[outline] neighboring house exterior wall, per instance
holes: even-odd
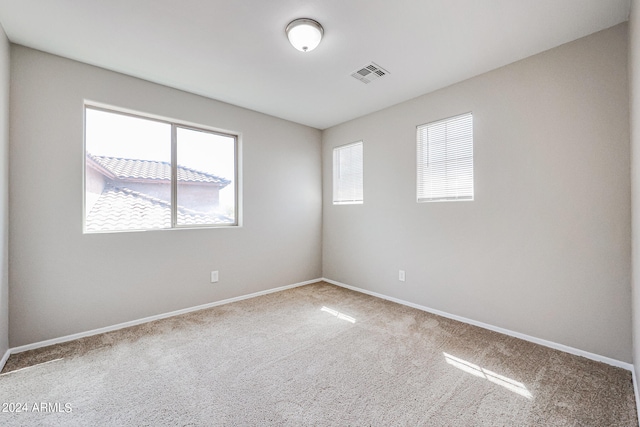
[[[165,201],[169,203],[171,199],[171,192],[170,183],[166,182],[153,182],[143,183],[123,182],[116,180],[111,180],[107,182],[111,184],[115,187],[125,187],[131,190],[136,191],[161,200]]]
[[[178,182],[178,204],[188,209],[192,209],[202,212],[214,212],[218,210],[219,204],[219,188],[200,184]]]
[[[216,211],[219,205],[219,188],[215,186],[199,184],[195,184],[178,182],[178,205],[185,208],[201,212],[212,212]],[[169,202],[171,198],[171,192],[170,183],[164,182],[151,182],[146,183],[138,182],[122,182],[115,180],[110,182],[115,186],[121,185],[132,190]]]

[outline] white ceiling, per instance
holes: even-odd
[[[209,97],[317,128],[323,129],[449,85],[625,21],[629,12],[629,0],[180,0],[0,0],[0,22],[12,42]],[[313,18],[323,24],[325,35],[319,47],[310,53],[298,52],[288,42],[283,28],[292,20],[301,17]],[[349,75],[372,60],[391,74],[366,85]]]

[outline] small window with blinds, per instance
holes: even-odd
[[[333,204],[359,204],[363,203],[363,141],[334,148],[333,153]]]
[[[417,127],[417,202],[444,201],[461,201],[474,199],[473,165],[473,119],[472,112],[458,116],[423,125]]]

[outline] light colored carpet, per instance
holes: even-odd
[[[0,425],[103,426],[258,426],[263,425],[378,426],[638,426],[630,372],[334,286],[319,283],[12,356],[0,377],[0,403],[28,403],[28,412],[16,413],[0,412]],[[50,403],[45,412],[33,412],[33,403]]]

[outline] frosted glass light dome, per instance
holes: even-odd
[[[323,28],[317,21],[306,18],[300,18],[289,23],[285,30],[290,43],[298,50],[304,52],[309,52],[316,48],[319,44],[323,35]]]

